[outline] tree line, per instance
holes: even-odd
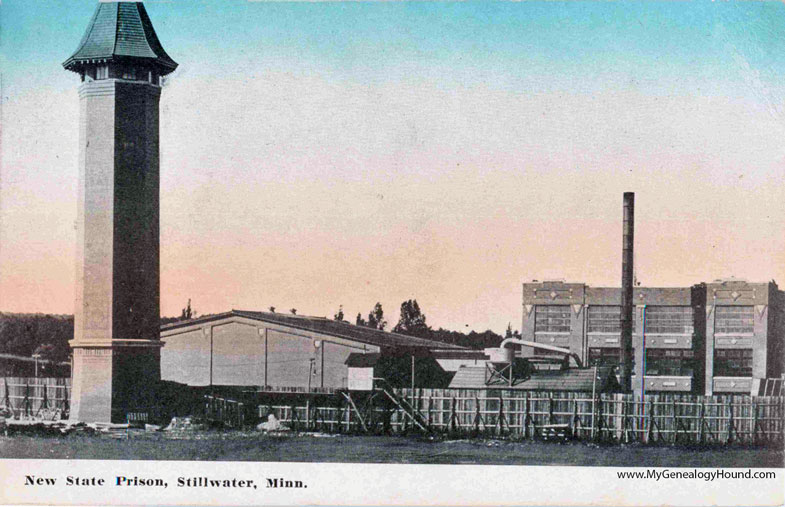
[[[509,324],[504,337],[490,330],[479,333],[473,330],[468,333],[440,328],[434,329],[427,324],[426,316],[422,311],[416,299],[411,299],[403,302],[400,307],[400,314],[397,324],[390,330],[396,333],[424,338],[451,344],[477,349],[489,347],[496,347],[505,338],[521,336],[517,330],[513,331]],[[385,330],[388,324],[384,317],[384,313],[381,303],[377,302],[366,318],[360,313],[356,314],[355,325]],[[344,314],[342,305],[334,316],[335,320],[344,321]]]
[[[70,349],[68,342],[73,338],[74,328],[74,320],[72,315],[6,313],[0,312],[0,353],[26,357],[34,356],[57,363],[69,361]],[[357,325],[477,349],[498,346],[502,339],[508,337],[519,337],[518,331],[513,331],[509,324],[504,337],[490,330],[482,332],[471,331],[468,333],[440,328],[434,329],[430,326],[416,299],[410,299],[403,302],[400,307],[400,315],[395,325],[391,327],[386,319],[381,303],[377,302],[367,316],[358,313],[353,324]],[[190,299],[179,317],[161,317],[161,324],[165,324],[195,318],[196,312],[192,309]],[[339,321],[346,321],[343,308],[339,307],[333,318]],[[14,373],[5,365],[3,374],[9,375]],[[289,311],[294,314],[297,310],[293,309]]]

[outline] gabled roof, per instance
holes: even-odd
[[[442,342],[354,325],[344,321],[337,321],[321,317],[307,316],[277,313],[237,310],[233,310],[229,312],[168,324],[161,327],[162,331],[233,317],[242,317],[268,323],[275,324],[337,337],[386,348],[409,349],[447,349],[466,350],[462,347]]]
[[[142,2],[99,2],[94,14],[76,51],[62,64],[67,70],[78,71],[84,64],[108,61],[137,61],[156,66],[162,74],[167,74],[176,69],[177,65],[164,50],[159,41]]]

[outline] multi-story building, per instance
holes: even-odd
[[[677,288],[634,287],[633,334],[634,361],[633,370],[633,387],[636,392],[750,393],[755,378],[777,377],[783,374],[783,332],[785,328],[785,295],[774,282],[754,283],[733,279]],[[566,348],[580,356],[585,365],[616,365],[620,362],[621,316],[621,290],[617,288],[591,287],[584,284],[559,281],[523,283],[523,316],[521,334],[524,339]],[[526,357],[549,352],[524,347],[520,353]]]

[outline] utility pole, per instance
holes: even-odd
[[[623,392],[632,392],[631,380],[633,357],[632,340],[633,294],[633,259],[634,237],[634,192],[625,192],[623,196],[622,280],[621,303],[621,384]]]

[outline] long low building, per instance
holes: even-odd
[[[169,324],[161,327],[161,339],[164,343],[161,353],[161,379],[195,386],[253,386],[262,388],[303,390],[319,388],[339,389],[348,387],[348,369],[347,360],[352,353],[381,354],[387,356],[430,356],[442,354],[448,359],[465,349],[451,344],[378,330],[320,317],[264,312],[233,310],[229,312]]]
[[[785,295],[774,282],[751,283],[736,278],[677,288],[635,287],[633,296],[634,344],[633,387],[636,392],[691,392],[703,394],[748,393],[755,391],[755,384],[759,379],[780,377],[783,373],[783,356],[785,340]],[[585,284],[558,281],[523,283],[523,316],[521,334],[523,339],[566,348],[580,356],[585,365],[616,366],[620,360],[620,318],[621,290],[617,288],[591,287]],[[529,357],[539,352],[524,347],[519,354]]]

